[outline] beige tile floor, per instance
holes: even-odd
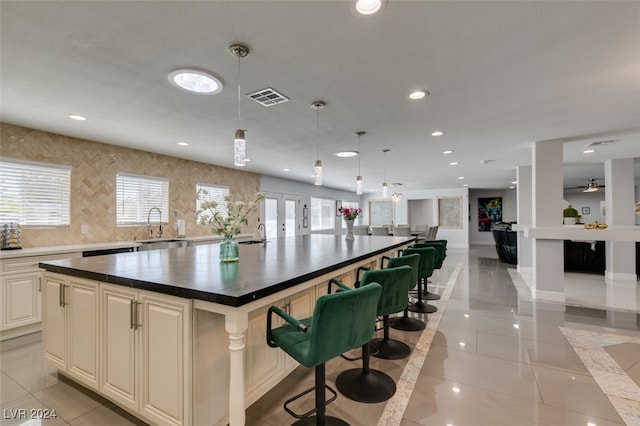
[[[640,316],[629,305],[629,296],[640,302],[640,289],[623,297],[616,309],[616,297],[607,297],[608,291],[596,277],[571,274],[566,281],[567,305],[533,303],[521,286],[514,285],[515,269],[497,260],[493,247],[474,247],[469,250],[449,249],[443,269],[433,275],[431,291],[442,294],[442,300],[433,303],[440,311],[425,317],[428,329],[418,333],[392,331],[392,336],[408,343],[414,350],[408,359],[393,361],[372,359],[371,368],[383,370],[398,382],[398,391],[390,401],[376,404],[361,404],[340,396],[328,409],[328,413],[344,419],[353,425],[439,425],[443,426],[544,425],[640,425]],[[143,424],[105,400],[90,394],[58,377],[56,371],[41,360],[40,334],[0,342],[0,425],[120,425]],[[294,421],[281,407],[283,400],[313,384],[313,369],[298,368],[286,379],[247,410],[247,424],[261,426],[290,425]],[[44,421],[26,421],[9,417],[17,409],[55,409],[58,418]],[[359,364],[336,358],[327,364],[327,380],[331,384],[340,372]],[[312,406],[314,400],[311,395],[299,404],[302,411]]]

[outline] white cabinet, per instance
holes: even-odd
[[[247,403],[252,403],[283,379],[289,373],[297,367],[298,363],[281,350],[269,347],[266,343],[266,331],[268,306],[267,306],[253,312],[250,316],[246,338],[246,367],[247,389]],[[315,301],[314,288],[310,288],[272,304],[278,306],[291,315],[299,319],[310,317],[312,313]],[[283,324],[282,320],[274,314],[272,327],[275,328]]]
[[[79,257],[81,253],[64,253],[55,255],[33,256],[21,256],[0,260],[0,340],[16,337],[40,330],[41,314],[41,271],[38,266],[39,262],[49,260],[73,257]]]
[[[103,283],[100,291],[101,333],[101,350],[102,354],[100,392],[124,407],[140,414],[156,424],[171,425],[184,425],[190,422],[191,301],[185,299]]]
[[[43,288],[44,292],[43,315],[44,322],[43,339],[43,348],[44,356],[51,361],[61,370],[85,385],[95,390],[98,386],[98,282],[50,273],[46,273],[43,278],[44,284]]]

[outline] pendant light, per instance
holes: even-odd
[[[364,131],[359,131],[355,133],[358,135],[358,174],[356,184],[356,191],[357,195],[362,195],[363,193],[363,179],[361,173],[360,167],[361,147],[361,137],[367,133]]]
[[[237,92],[238,102],[238,127],[235,132],[234,143],[234,165],[242,167],[245,166],[245,157],[246,153],[245,144],[245,136],[246,130],[241,128],[241,107],[240,103],[241,99],[240,68],[240,60],[249,54],[249,49],[247,46],[239,44],[234,44],[229,47],[230,53],[238,58],[238,88]]]
[[[322,162],[320,159],[320,148],[319,125],[319,113],[320,109],[326,105],[324,101],[315,101],[311,106],[316,109],[316,124],[317,154],[317,159],[315,163],[314,170],[314,185],[322,185],[322,178],[323,180],[322,171]]]
[[[383,161],[383,166],[384,180],[382,186],[382,197],[384,198],[388,198],[388,184],[386,180],[386,161],[387,160]],[[383,154],[383,158],[386,157],[386,153],[390,151],[390,149],[382,149]]]

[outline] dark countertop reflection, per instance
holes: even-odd
[[[415,237],[380,237],[358,236],[352,241],[348,241],[341,235],[305,235],[278,239],[262,244],[239,245],[240,257],[238,262],[224,263],[219,261],[219,244],[211,244],[188,247],[117,254],[85,258],[67,259],[42,262],[39,266],[48,271],[188,298],[204,300],[231,306],[240,306],[365,259],[399,247],[412,241]]]

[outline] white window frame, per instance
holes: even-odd
[[[70,178],[71,170],[70,166],[13,159],[0,156],[0,223],[17,223],[26,228],[31,227],[68,227],[70,223]]]
[[[335,220],[336,216],[335,205],[336,205],[335,200],[328,199],[317,197],[311,197],[310,208],[310,227],[312,232],[319,231],[335,230]],[[318,202],[320,202],[320,206],[318,206]],[[324,216],[322,212],[326,213]]]
[[[215,211],[220,212],[224,218],[227,216],[226,204],[224,201],[224,197],[230,193],[230,188],[226,186],[202,183],[196,183],[196,211],[200,211],[201,207],[202,201],[215,201],[218,203]],[[201,197],[201,191],[207,191],[207,197]],[[196,218],[196,223],[200,223],[199,214]]]
[[[146,225],[148,222],[149,214],[152,208],[159,208],[161,211],[161,222],[167,225],[169,214],[169,178],[144,175],[140,175],[123,172],[118,172],[116,176],[116,223],[118,227],[127,226]],[[151,216],[152,223],[156,224],[158,220],[158,215],[154,212]]]

